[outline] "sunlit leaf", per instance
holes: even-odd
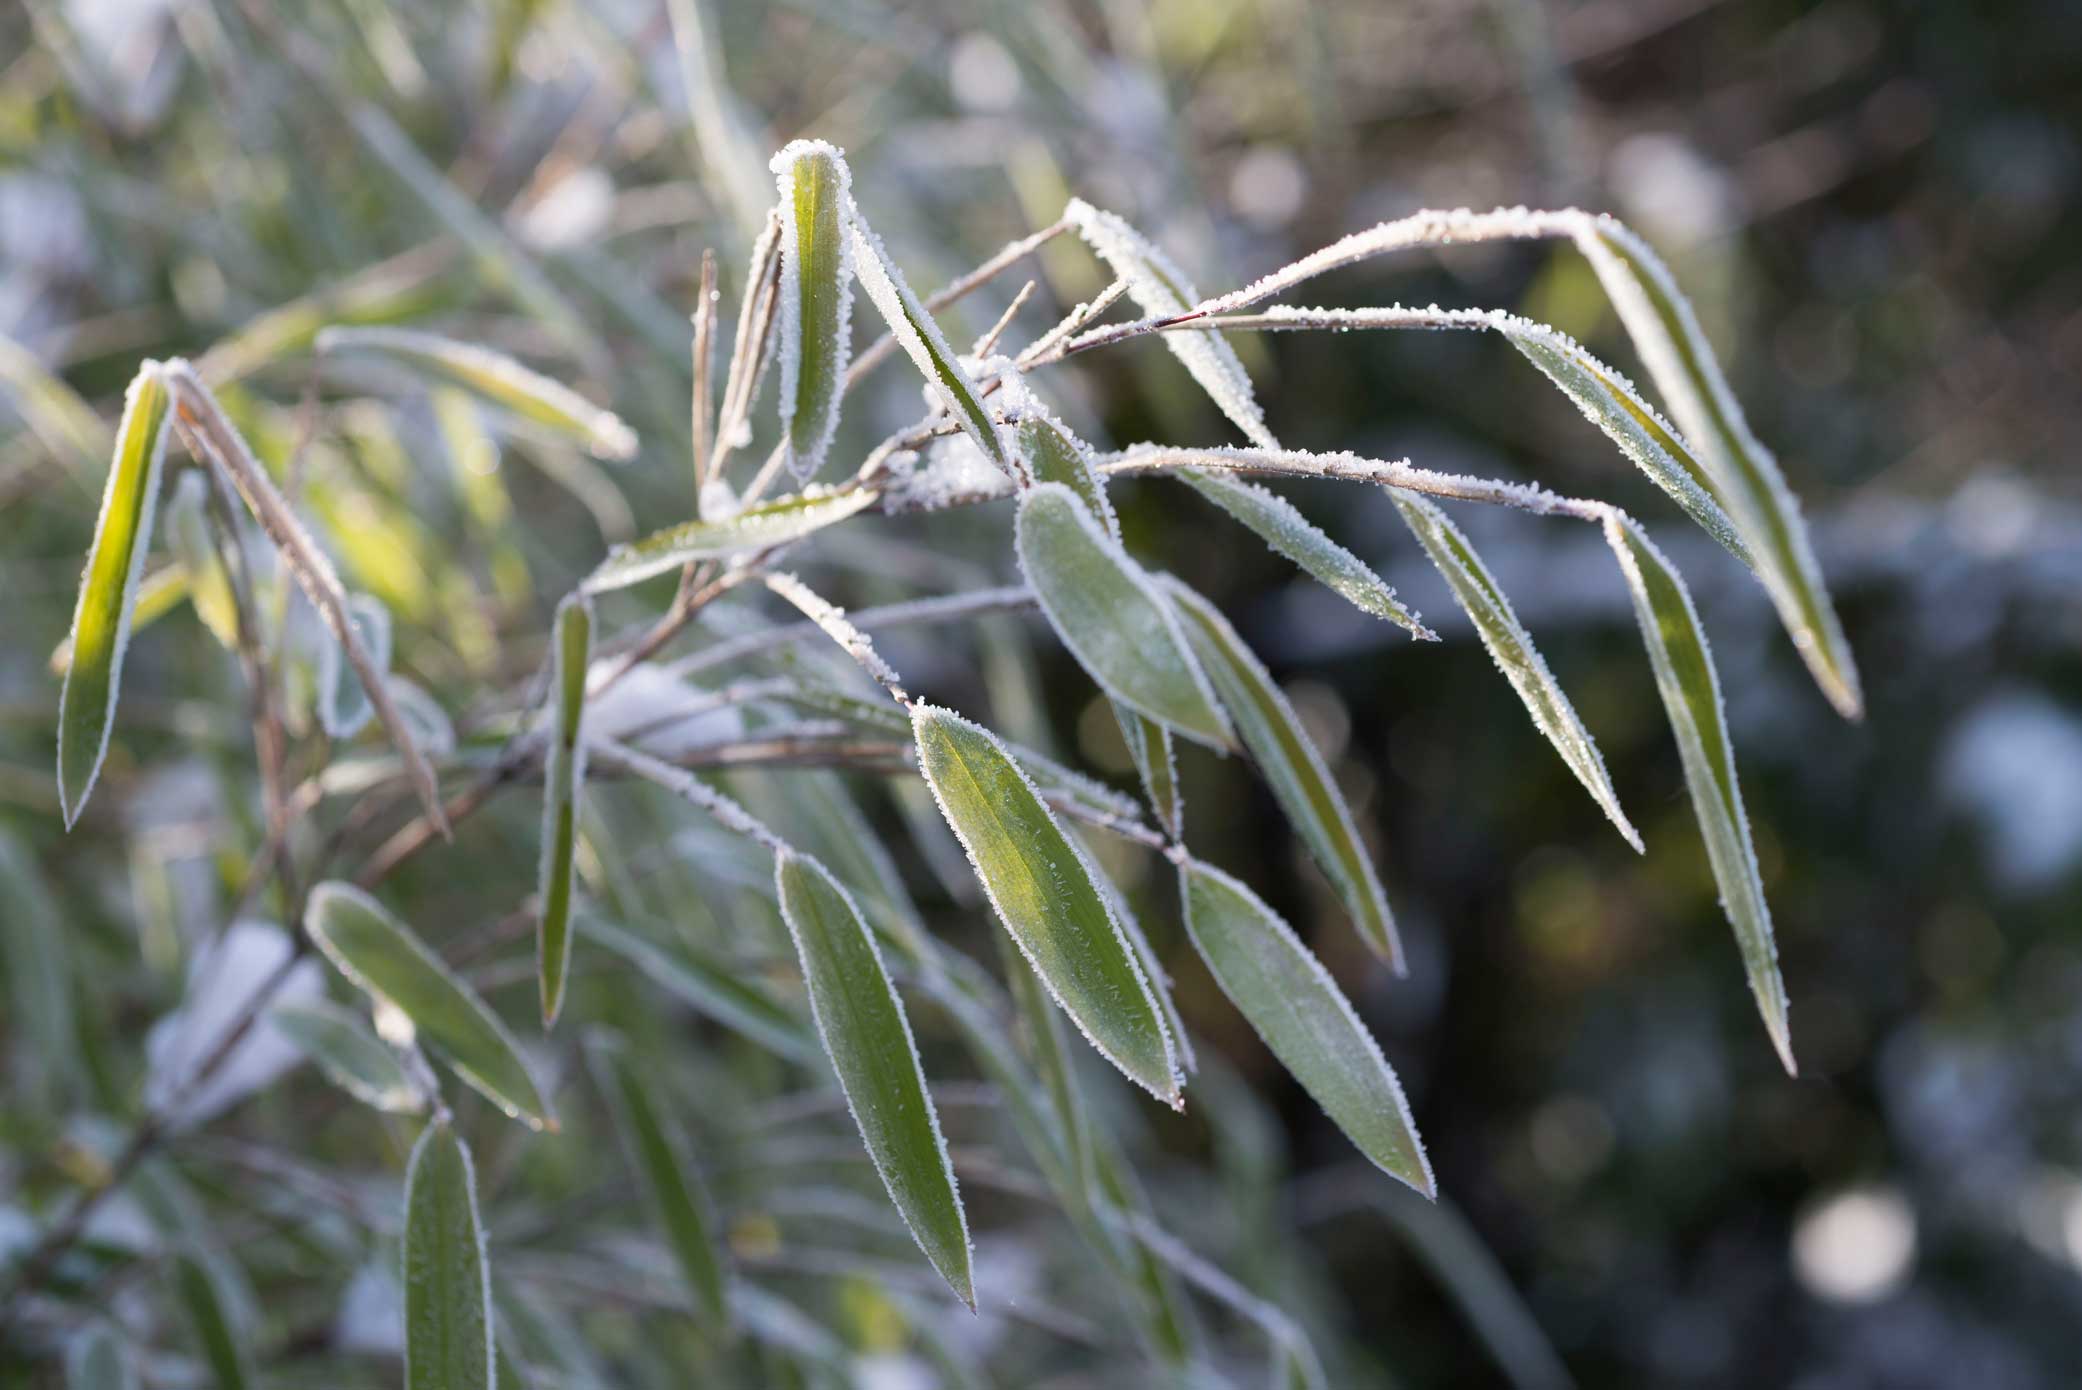
[[[975,1302],[968,1230],[953,1171],[901,1000],[891,984],[873,936],[847,891],[816,861],[792,852],[776,856],[776,882],[782,912],[796,946],[817,1026],[866,1147],[894,1203],[933,1266],[972,1310]]]
[[[321,1001],[273,1007],[267,1015],[274,1029],[312,1060],[329,1081],[362,1103],[389,1113],[418,1113],[426,1108],[427,1096],[406,1071],[396,1052],[373,1034],[357,1015],[332,1003]]]
[[[552,688],[556,701],[545,753],[543,825],[539,885],[538,971],[544,1027],[553,1026],[561,1009],[571,950],[570,926],[579,801],[584,779],[585,747],[581,729],[591,646],[592,606],[583,595],[570,595],[558,606],[553,627]]]
[[[406,1181],[403,1251],[403,1286],[405,1309],[405,1384],[408,1390],[489,1390],[495,1383],[494,1321],[489,1267],[472,1162],[468,1148],[445,1119],[427,1125],[412,1153]]]
[[[862,488],[840,493],[814,491],[784,497],[740,512],[724,520],[687,522],[615,548],[584,582],[585,591],[595,593],[625,587],[697,560],[726,558],[792,541],[858,513],[876,500],[874,490]]]
[[[351,983],[399,1010],[412,1024],[419,1037],[440,1051],[460,1077],[510,1116],[536,1129],[555,1128],[555,1120],[505,1026],[468,987],[406,927],[366,893],[344,882],[331,881],[319,884],[310,895],[304,924],[312,939]]]
[[[1027,778],[994,734],[944,709],[918,705],[912,712],[922,771],[948,823],[962,843],[998,917],[1058,1003],[1098,1051],[1136,1082],[1173,1107],[1182,1105],[1177,1053],[1149,984],[1082,849],[1063,832]]]
[[[57,774],[61,807],[68,828],[76,822],[99,774],[114,720],[135,599],[150,536],[166,442],[171,395],[157,363],[147,361],[130,384],[71,629],[69,663],[60,696]]]
[[[804,479],[816,473],[836,429],[851,350],[850,328],[852,267],[843,226],[850,197],[850,174],[840,151],[820,141],[797,140],[775,155],[771,166],[778,179],[782,254],[779,287],[780,365],[780,406],[796,473]]]
[[[1433,1176],[1400,1086],[1375,1041],[1317,959],[1281,919],[1241,882],[1197,860],[1179,868],[1187,931],[1223,991],[1275,1055],[1364,1154],[1387,1173],[1430,1197],[1436,1191]]]
[[[1786,994],[1778,966],[1772,928],[1736,775],[1717,675],[1690,596],[1679,575],[1635,523],[1615,513],[1605,521],[1605,534],[1626,577],[1665,708],[1680,751],[1683,769],[1724,909],[1734,929],[1751,987],[1770,1037],[1789,1075],[1797,1070],[1790,1039]]]

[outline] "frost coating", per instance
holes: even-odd
[[[851,351],[852,261],[842,225],[850,198],[850,171],[839,148],[818,140],[796,140],[775,155],[769,166],[777,177],[781,256],[779,287],[779,408],[789,441],[791,467],[800,480],[815,475],[836,430]]]
[[[724,558],[798,539],[865,509],[875,501],[875,492],[864,487],[842,493],[813,486],[797,494],[743,510],[724,520],[696,520],[662,530],[639,540],[616,546],[583,582],[585,592],[592,594],[625,587],[699,559]]]
[[[902,689],[900,676],[878,653],[865,633],[846,618],[845,611],[817,594],[791,573],[777,572],[766,576],[766,586],[798,608],[901,704],[908,703],[908,694]]]
[[[403,1273],[406,1333],[404,1354],[406,1390],[488,1390],[495,1384],[496,1335],[485,1233],[479,1211],[475,1174],[468,1148],[444,1118],[426,1126],[411,1154],[406,1180]]]

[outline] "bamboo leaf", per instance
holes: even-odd
[[[1495,662],[1520,696],[1534,722],[1631,846],[1641,852],[1642,840],[1621,809],[1596,744],[1534,646],[1530,636],[1477,553],[1442,510],[1422,496],[1391,488],[1389,493],[1402,516],[1448,584]]]
[[[314,942],[352,984],[397,1008],[412,1024],[418,1035],[442,1052],[458,1075],[510,1116],[535,1129],[556,1128],[555,1118],[523,1061],[517,1044],[498,1017],[406,927],[366,893],[344,882],[327,881],[311,891],[304,924]]]
[[[725,1327],[729,1321],[725,1269],[708,1196],[685,1152],[682,1136],[667,1118],[637,1060],[616,1042],[603,1037],[589,1040],[588,1053],[598,1083],[608,1099],[630,1163],[641,1173],[651,1208],[680,1267],[691,1295],[710,1326]]]
[[[845,492],[808,491],[749,508],[721,521],[696,520],[662,530],[642,539],[615,547],[584,583],[585,592],[596,593],[622,588],[697,560],[726,558],[796,540],[862,511],[877,499],[873,489],[860,488]]]
[[[362,1103],[387,1113],[419,1113],[426,1108],[428,1096],[406,1071],[396,1052],[373,1034],[355,1014],[330,1002],[278,1005],[268,1015],[271,1025],[309,1058],[332,1083]]]
[[[779,1055],[798,1061],[811,1061],[817,1050],[800,1019],[745,977],[745,972],[724,961],[708,957],[681,943],[670,952],[621,927],[586,913],[576,917],[577,932],[634,964],[644,977],[700,1014]]]
[[[124,1344],[106,1326],[96,1326],[78,1336],[67,1349],[65,1384],[68,1390],[133,1390],[137,1383],[135,1369]]]
[[[1174,579],[1165,584],[1193,645],[1254,760],[1289,820],[1325,873],[1370,949],[1400,973],[1406,968],[1394,921],[1370,856],[1334,779],[1280,688],[1223,616],[1203,597]]]
[[[249,1352],[237,1310],[238,1304],[226,1272],[219,1265],[220,1256],[186,1243],[174,1253],[172,1261],[172,1284],[218,1390],[244,1390],[254,1383]]]
[[[1179,630],[1176,617],[1140,567],[1109,536],[1069,489],[1059,484],[1039,484],[1023,493],[1017,518],[1016,543],[1023,570],[1053,628],[1088,672],[1113,698],[1191,738],[1217,748],[1231,747],[1234,738]]]
[[[543,827],[539,886],[538,968],[544,1028],[552,1027],[561,1011],[571,951],[570,925],[579,800],[583,786],[585,755],[582,726],[591,640],[592,606],[582,594],[573,594],[558,605],[553,631],[553,683],[557,704],[545,754]]]
[[[851,351],[852,267],[843,226],[850,195],[850,173],[840,151],[821,141],[796,140],[779,152],[770,165],[778,180],[782,255],[779,286],[780,352],[780,408],[797,477],[814,476],[836,431]]]
[[[1153,813],[1168,835],[1175,840],[1183,834],[1183,798],[1177,775],[1175,752],[1170,729],[1115,700],[1112,708]]]
[[[375,706],[351,664],[346,661],[341,643],[327,640],[319,648],[316,708],[320,724],[330,738],[342,740],[351,738],[370,722]],[[345,611],[375,670],[387,673],[392,651],[392,627],[388,608],[370,594],[349,595]]]
[[[1143,972],[1081,847],[1066,835],[996,735],[946,710],[917,704],[911,711],[922,771],[945,818],[964,847],[996,914],[1058,1003],[1096,1049],[1127,1076],[1175,1109],[1183,1105],[1175,1045]]]
[[[1366,1157],[1388,1173],[1427,1196],[1435,1196],[1435,1181],[1398,1082],[1376,1043],[1324,969],[1284,921],[1238,880],[1202,862],[1188,861],[1179,870],[1187,931],[1221,988],[1271,1050]]]
[[[468,1148],[445,1119],[427,1125],[414,1148],[407,1173],[403,1249],[405,1324],[405,1386],[410,1390],[486,1390],[495,1385],[496,1356],[489,1266],[472,1161]]]
[[[113,724],[139,580],[148,545],[165,449],[171,395],[158,363],[147,361],[130,384],[71,629],[70,658],[60,696],[57,774],[61,806],[67,828],[75,824],[98,777]]]
[[[782,912],[796,946],[817,1026],[865,1145],[893,1201],[929,1261],[969,1307],[975,1309],[970,1239],[956,1182],[902,1003],[892,986],[872,934],[846,890],[816,861],[790,851],[776,855],[776,882]]]
[[[1778,966],[1772,928],[1742,801],[1716,671],[1689,594],[1679,575],[1635,523],[1616,512],[1608,517],[1603,528],[1629,586],[1662,699],[1680,751],[1682,765],[1724,909],[1734,929],[1749,981],[1770,1037],[1789,1075],[1798,1071],[1791,1047],[1786,996]]]

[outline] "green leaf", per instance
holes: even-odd
[[[378,1110],[393,1113],[419,1113],[426,1108],[428,1096],[406,1071],[395,1051],[376,1037],[354,1013],[329,1002],[279,1005],[268,1012],[272,1027],[314,1062],[329,1081],[359,1101]]]
[[[1372,861],[1338,786],[1284,694],[1230,624],[1206,599],[1174,579],[1165,586],[1183,620],[1188,635],[1252,757],[1289,820],[1331,882],[1369,948],[1400,973],[1406,968],[1393,918]]]
[[[1017,516],[1016,543],[1021,565],[1045,615],[1071,652],[1110,696],[1184,735],[1222,750],[1233,745],[1233,736],[1179,630],[1176,617],[1145,574],[1066,486],[1040,483],[1023,493]]]
[[[1426,1196],[1435,1196],[1435,1182],[1400,1086],[1374,1040],[1317,959],[1279,917],[1241,882],[1205,864],[1192,860],[1179,868],[1187,931],[1223,991],[1275,1055],[1369,1160]]]
[[[147,361],[130,384],[71,629],[70,659],[60,697],[57,775],[61,806],[67,828],[75,824],[99,774],[114,721],[122,669],[143,562],[148,547],[166,443],[170,393],[156,362]]]
[[[1683,769],[1724,909],[1734,929],[1749,981],[1771,1039],[1789,1075],[1798,1071],[1791,1047],[1786,996],[1778,966],[1772,928],[1742,801],[1716,671],[1688,591],[1674,569],[1634,522],[1616,513],[1607,517],[1604,530],[1629,586],[1664,706],[1680,750]]]
[[[1493,659],[1520,696],[1535,724],[1637,853],[1643,849],[1640,837],[1621,809],[1597,746],[1516,616],[1508,600],[1458,527],[1431,500],[1392,488],[1388,492],[1402,516],[1448,584]]]
[[[1286,499],[1263,487],[1226,473],[1181,467],[1175,476],[1255,533],[1272,548],[1365,613],[1402,625],[1420,640],[1437,640],[1418,615],[1398,600],[1394,591],[1363,561],[1312,524]]]
[[[1167,834],[1176,841],[1183,833],[1183,798],[1177,775],[1176,759],[1170,729],[1115,700],[1112,708],[1153,813]]]
[[[787,496],[743,511],[724,520],[692,520],[614,548],[582,585],[588,594],[619,589],[698,560],[726,558],[796,540],[862,511],[877,499],[873,489],[861,488],[841,493],[813,491]]]
[[[172,1284],[218,1390],[243,1390],[253,1382],[249,1353],[228,1274],[217,1263],[222,1257],[185,1243],[172,1257]]]
[[[137,1383],[135,1370],[125,1346],[106,1326],[96,1326],[78,1336],[67,1349],[65,1383],[68,1390],[133,1390]]]
[[[946,710],[918,704],[911,711],[921,768],[947,822],[962,843],[996,914],[1058,1003],[1098,1051],[1135,1082],[1175,1108],[1183,1104],[1176,1048],[1144,973],[1081,846],[1066,835],[996,735]]]
[[[746,972],[726,961],[701,954],[682,942],[669,951],[624,928],[586,912],[574,920],[579,934],[624,958],[641,972],[643,977],[709,1019],[780,1056],[807,1063],[818,1052],[801,1019],[749,980]]]
[[[458,1075],[510,1116],[535,1129],[556,1128],[555,1118],[523,1061],[517,1044],[498,1017],[407,928],[364,892],[344,882],[327,881],[311,891],[304,924],[314,942],[350,982],[401,1012],[420,1036],[441,1052]]]
[[[659,1105],[641,1065],[624,1047],[609,1038],[589,1039],[588,1053],[597,1081],[609,1101],[630,1162],[641,1173],[652,1209],[678,1262],[689,1291],[710,1327],[727,1327],[726,1272],[718,1245],[708,1196],[684,1150],[683,1139]]]
[[[560,603],[553,623],[553,683],[557,711],[545,754],[543,827],[539,886],[538,968],[544,1028],[552,1027],[561,1011],[571,951],[570,925],[579,800],[584,778],[585,748],[581,732],[591,642],[592,606],[583,594],[574,594]]]
[[[780,405],[796,475],[811,477],[823,460],[837,426],[851,349],[850,325],[852,268],[842,227],[850,197],[850,174],[840,151],[821,141],[797,140],[775,155],[771,166],[778,179],[782,253],[778,312],[782,326]]]
[[[776,855],[776,883],[782,912],[796,946],[817,1026],[865,1145],[893,1201],[930,1263],[972,1310],[975,1306],[969,1234],[954,1175],[902,1003],[892,986],[871,933],[847,891],[816,861],[788,851]]]
[[[405,1386],[410,1390],[487,1390],[495,1384],[494,1322],[489,1267],[472,1162],[468,1148],[446,1120],[428,1124],[412,1152],[406,1183],[403,1253],[405,1321]]]
[[[1008,474],[1011,470],[1006,450],[978,388],[965,371],[932,316],[910,288],[857,207],[852,204],[848,224],[855,271],[865,292],[887,321],[895,339],[942,400],[954,419],[995,465]]]

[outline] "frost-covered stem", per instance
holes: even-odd
[[[631,773],[677,795],[709,813],[723,828],[751,839],[776,854],[788,851],[790,847],[772,830],[729,797],[709,787],[692,774],[672,764],[639,751],[613,739],[602,738],[591,741],[590,754],[597,761],[619,766]]]
[[[974,269],[925,298],[925,309],[935,313],[962,298],[1070,228],[1068,220],[1060,220],[1050,226],[1009,244]],[[895,351],[897,344],[893,334],[885,333],[854,359],[849,368],[846,383],[848,390]]]
[[[1037,282],[1030,277],[1015,295],[997,321],[972,346],[970,356],[981,359],[989,356],[999,340],[1034,293]]]
[[[1019,354],[1016,364],[1023,372],[1046,361],[1055,360],[1053,353],[1056,348],[1102,315],[1129,290],[1129,282],[1124,278],[1117,278],[1092,301],[1078,305],[1056,325]]]
[[[851,624],[864,631],[957,620],[982,614],[1028,608],[1036,602],[1031,590],[1022,585],[914,600],[860,610],[850,616]],[[749,634],[719,642],[672,663],[667,669],[677,679],[771,649],[776,645],[813,639],[824,635],[824,629],[811,620],[796,624]]]
[[[1064,793],[1043,790],[1039,793],[1043,801],[1059,813],[1126,839],[1162,854],[1175,863],[1183,863],[1188,856],[1183,846],[1172,842],[1159,832],[1138,820],[1118,815],[1088,804]]]
[[[791,573],[770,573],[765,576],[766,586],[802,611],[812,623],[842,649],[902,707],[909,709],[911,697],[903,687],[899,675],[875,650],[866,634],[847,618],[843,610],[816,593]]]
[[[717,307],[716,260],[713,248],[704,249],[697,303],[693,317],[692,359],[693,381],[691,416],[692,436],[692,458],[697,496],[714,474],[710,464],[712,415],[711,386],[714,329]]]

